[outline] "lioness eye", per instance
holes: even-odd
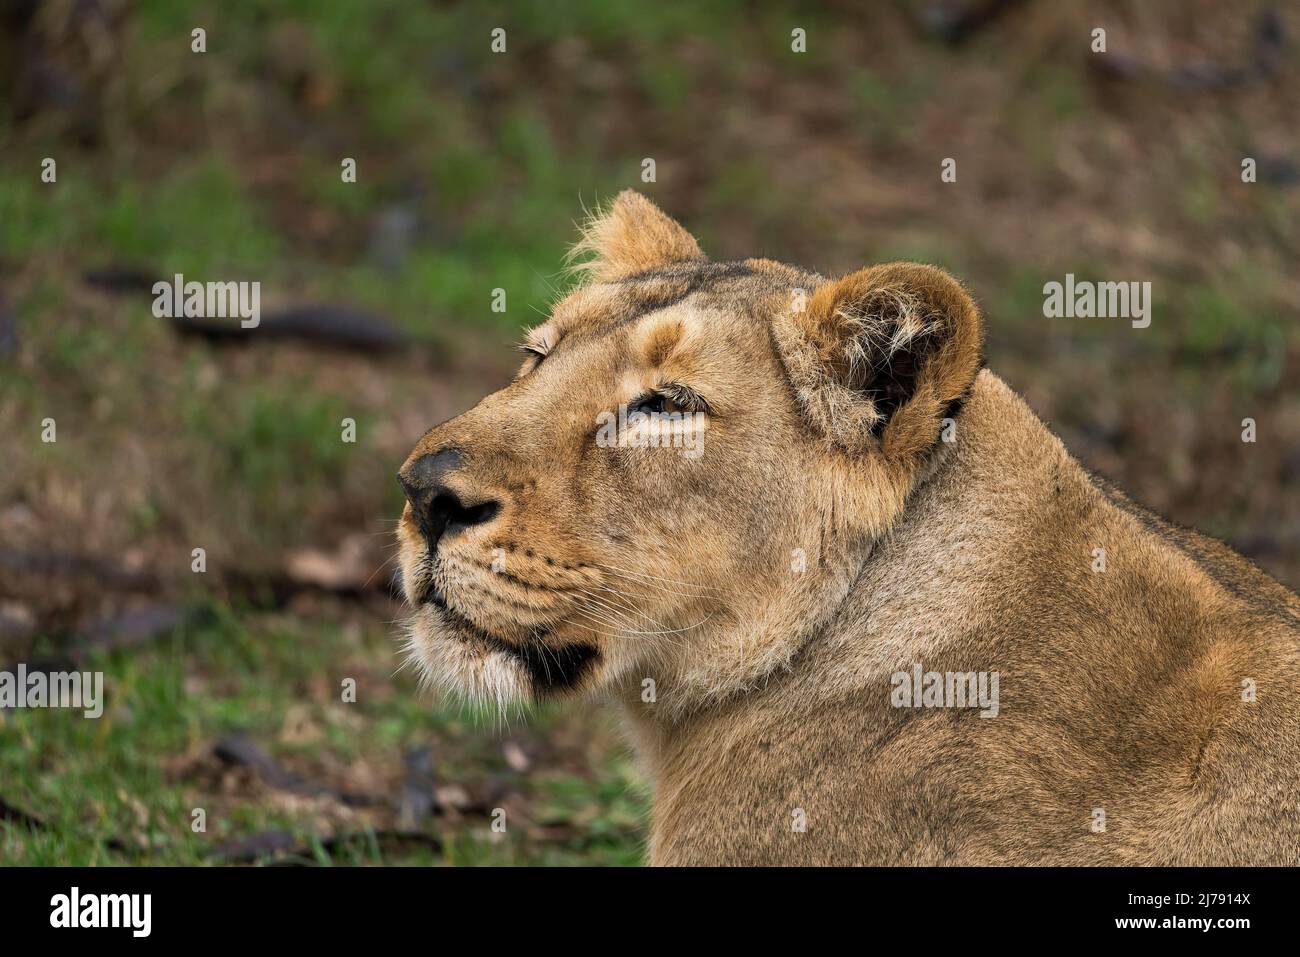
[[[642,397],[629,405],[629,414],[636,412],[642,412],[648,414],[670,414],[683,411],[682,407],[677,404],[672,398],[656,393],[652,393]]]

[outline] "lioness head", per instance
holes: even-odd
[[[982,331],[976,308],[958,282],[936,268],[907,262],[873,266],[835,280],[763,259],[711,264],[688,232],[640,195],[627,191],[589,224],[579,245],[587,281],[555,306],[549,319],[526,334],[524,362],[510,384],[423,436],[398,472],[407,500],[398,530],[405,593],[412,607],[410,655],[428,678],[471,695],[503,703],[608,688],[686,702],[758,681],[796,652],[796,639],[832,612],[873,542],[889,529],[921,475],[941,452],[944,420],[956,414],[981,365]]]

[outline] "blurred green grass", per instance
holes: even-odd
[[[431,709],[407,676],[390,688],[393,644],[381,631],[301,622],[291,617],[213,604],[199,606],[171,636],[145,650],[98,655],[83,667],[106,673],[107,705],[102,720],[85,720],[77,711],[25,710],[0,715],[0,774],[7,802],[36,810],[47,826],[33,833],[17,822],[0,821],[0,861],[33,865],[138,863],[191,865],[213,863],[211,847],[242,835],[283,828],[307,846],[320,837],[320,809],[306,799],[268,799],[264,788],[239,780],[204,788],[223,771],[205,752],[210,741],[240,733],[276,743],[273,758],[319,779],[322,753],[330,755],[326,767],[347,767],[436,742],[438,780],[474,786],[485,778],[507,776],[531,810],[527,824],[508,819],[504,834],[494,834],[486,817],[425,831],[445,841],[445,863],[638,863],[646,795],[625,759],[613,750],[593,774],[550,767],[525,776],[511,773],[489,729],[500,720],[495,714],[448,705]],[[362,814],[335,824],[355,837],[335,857],[318,848],[319,863],[419,863],[408,852],[375,854],[372,823]],[[569,718],[554,709],[542,709],[530,719],[538,737]],[[539,840],[529,827],[566,824],[567,837]],[[206,810],[209,830],[195,834],[190,827],[195,807]],[[341,689],[346,677],[356,681],[356,703],[343,703]],[[207,765],[201,774],[184,770],[179,755]],[[282,741],[287,724],[295,732]]]

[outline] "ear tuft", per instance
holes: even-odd
[[[665,214],[647,198],[632,190],[623,190],[608,209],[594,213],[582,228],[581,239],[569,250],[570,269],[599,282],[616,281],[638,273],[684,261],[707,261],[696,240],[679,224]]]
[[[802,409],[812,425],[838,446],[860,452],[878,442],[887,455],[911,455],[926,451],[936,441],[942,421],[968,392],[982,364],[983,331],[977,308],[961,284],[939,268],[913,263],[894,263],[865,269],[817,288],[803,312],[780,317],[775,325],[779,348]]]

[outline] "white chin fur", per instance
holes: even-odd
[[[475,702],[491,704],[503,710],[508,706],[532,699],[531,684],[525,669],[518,660],[501,651],[487,648],[477,642],[444,633],[440,623],[431,609],[422,609],[411,621],[405,650],[409,661],[414,664],[424,685],[456,694]]]

